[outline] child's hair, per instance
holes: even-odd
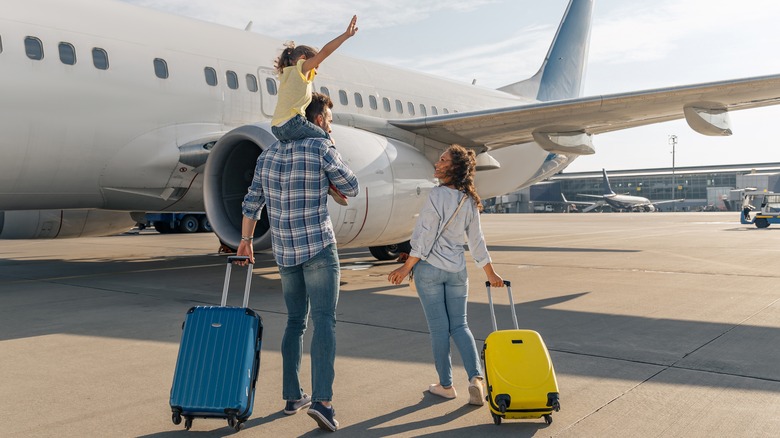
[[[310,46],[302,45],[296,46],[294,42],[291,41],[285,44],[285,48],[275,62],[275,68],[278,74],[281,74],[284,68],[295,65],[300,57],[304,56],[308,59],[316,55],[318,51]]]

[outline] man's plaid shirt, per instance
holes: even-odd
[[[262,206],[266,206],[272,234],[272,248],[278,265],[286,267],[299,265],[310,259],[327,246],[337,242],[327,207],[329,181],[346,196],[355,197],[359,191],[358,179],[342,160],[340,155],[329,140],[317,138],[309,138],[291,142],[277,142],[261,153],[258,159],[252,183],[242,205],[242,215],[255,220],[260,220]]]

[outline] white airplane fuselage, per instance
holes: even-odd
[[[204,164],[209,153],[200,146],[216,141],[235,128],[269,121],[277,99],[269,91],[268,82],[277,79],[272,66],[283,42],[245,31],[156,12],[113,1],[77,0],[65,3],[48,0],[13,1],[14,6],[0,17],[1,61],[4,81],[0,81],[0,152],[0,210],[6,211],[6,226],[11,222],[14,210],[95,209],[122,211],[203,211]],[[446,145],[434,142],[412,146],[385,136],[349,127],[352,116],[379,120],[431,115],[435,106],[440,114],[516,105],[525,101],[518,96],[333,54],[320,68],[314,89],[327,88],[335,104],[336,124],[333,135],[340,153],[357,174],[363,191],[346,209],[333,205],[331,209],[340,245],[365,246],[407,240],[416,214],[434,183],[432,164]],[[495,151],[502,168],[479,173],[478,187],[483,197],[495,196],[529,184],[550,154],[531,142]],[[41,41],[43,59],[30,59],[25,47],[30,38]],[[75,48],[76,63],[64,64],[58,54],[61,43]],[[108,69],[96,68],[92,58],[95,47],[108,55]],[[165,60],[168,78],[155,75],[155,59]],[[217,85],[208,85],[205,78],[207,67],[216,71]],[[13,235],[7,228],[5,238],[55,237],[49,234]],[[247,74],[257,79],[258,91],[249,90]],[[227,77],[234,71],[239,85],[230,89]],[[389,99],[390,111],[385,108],[383,99]],[[107,15],[122,19],[106,20]]]
[[[111,0],[7,0],[0,19],[0,183],[0,239],[72,237],[109,234],[126,230],[145,212],[206,212],[218,239],[236,248],[240,240],[241,205],[260,152],[274,142],[269,121],[276,105],[276,75],[272,66],[284,43],[246,31],[175,16]],[[334,54],[321,65],[313,87],[334,99],[333,137],[339,153],[356,174],[362,191],[344,207],[329,200],[329,210],[340,247],[385,247],[408,240],[420,209],[434,183],[432,164],[449,144],[459,143],[477,152],[476,187],[483,198],[505,194],[554,175],[580,155],[594,153],[593,135],[683,118],[700,135],[732,135],[729,111],[780,104],[780,74],[581,98],[594,0],[570,0],[546,57],[535,76],[494,90]],[[255,249],[270,247],[268,224],[261,221],[255,236]]]

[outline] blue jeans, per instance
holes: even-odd
[[[280,126],[272,126],[271,129],[273,134],[282,142],[287,142],[309,138],[321,138],[330,139],[330,135],[318,126],[310,122],[301,115],[297,115]]]
[[[332,387],[335,375],[334,366],[336,347],[335,327],[336,323],[336,308],[339,294],[340,268],[337,250],[335,244],[331,244],[307,261],[299,265],[288,267],[279,266],[284,297],[288,312],[288,321],[282,341],[281,351],[283,360],[283,399],[288,400],[296,400],[301,398],[303,392],[300,384],[299,375],[303,345],[303,336],[307,326],[307,320],[310,308],[314,329],[311,346],[312,401],[332,401]]]
[[[468,278],[466,268],[459,272],[450,272],[439,269],[424,261],[419,261],[414,268],[414,279],[427,321],[431,337],[434,360],[440,383],[444,387],[452,385],[452,368],[450,350],[450,337],[452,338],[461,356],[469,381],[476,376],[483,376],[474,338],[468,326],[467,319]]]

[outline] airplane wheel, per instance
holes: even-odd
[[[384,261],[397,259],[401,253],[408,253],[411,251],[411,247],[409,241],[401,243],[383,246],[369,247],[369,250],[376,259]]]
[[[172,230],[170,226],[167,222],[163,222],[159,221],[161,222],[154,222],[153,225],[156,231],[157,231],[162,234],[172,233]]]
[[[199,227],[198,231],[205,232],[213,232],[213,229],[208,219],[205,215],[200,219],[199,223]]]
[[[193,215],[187,215],[182,218],[179,228],[181,232],[190,233],[197,232],[200,225],[198,218]]]

